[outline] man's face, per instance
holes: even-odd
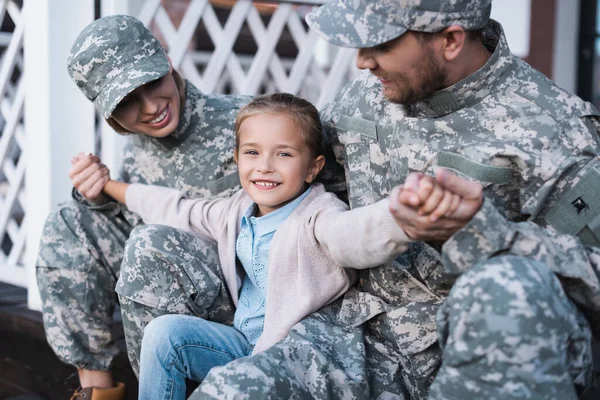
[[[435,38],[421,38],[415,33],[409,31],[397,39],[369,48],[359,49],[356,64],[359,69],[369,69],[381,82],[384,94],[391,102],[406,105],[414,104],[428,97],[436,91],[444,88],[447,75],[441,63],[442,58],[435,53]]]

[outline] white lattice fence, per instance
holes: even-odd
[[[23,262],[26,237],[24,181],[26,166],[26,156],[23,123],[23,111],[25,95],[23,75],[23,55],[24,21],[21,2],[2,0],[0,4],[0,127],[1,134],[0,139],[0,280],[20,286],[27,286],[27,274]]]
[[[159,37],[166,48],[174,66],[204,93],[228,93],[253,95],[270,92],[287,92],[299,95],[311,101],[320,109],[332,99],[355,72],[354,63],[355,50],[339,48],[329,45],[305,24],[304,15],[314,7],[323,4],[323,0],[274,1],[266,8],[264,4],[256,6],[249,0],[188,0],[102,0],[102,15],[121,13],[135,15]],[[101,152],[104,163],[114,170],[118,167],[120,150],[123,142],[107,124],[100,124]],[[251,43],[256,50],[248,52],[241,39]],[[286,56],[280,56],[277,51],[282,49]],[[175,3],[178,7],[177,13],[172,12]],[[209,49],[199,49],[208,44]]]
[[[308,29],[304,21],[304,14],[311,8],[283,1],[279,3],[266,23],[250,0],[235,1],[224,24],[220,23],[212,3],[206,0],[191,0],[177,29],[159,0],[146,0],[138,17],[162,37],[173,63],[189,80],[206,93],[223,92],[255,95],[262,92],[282,91],[301,95],[314,102],[320,109],[336,94],[352,72],[354,51],[349,49],[336,50],[321,40],[314,31]],[[239,54],[234,51],[234,45],[244,27],[248,27],[257,48],[256,54]],[[196,51],[191,43],[195,38],[194,34],[199,24],[203,25],[214,47],[214,52]],[[287,43],[297,49],[295,58],[284,58],[277,55],[276,48],[286,30],[292,40]],[[305,1],[314,5],[324,1]]]
[[[265,92],[284,91],[298,94],[312,101],[321,109],[353,74],[353,50],[333,49],[308,29],[303,20],[304,14],[323,1],[311,0],[276,3],[270,11],[261,14],[249,0],[230,1],[231,9],[222,7],[228,0],[47,0],[0,0],[0,281],[29,287],[29,307],[40,308],[35,281],[35,258],[44,219],[57,204],[68,199],[70,184],[67,176],[70,157],[80,151],[94,151],[94,113],[92,105],[81,97],[67,75],[65,64],[69,49],[78,32],[93,19],[95,6],[101,5],[101,14],[127,13],[138,16],[163,40],[175,67],[204,92],[256,94]],[[103,160],[114,169],[118,163],[122,139],[104,124],[100,124]],[[175,3],[185,5],[179,18],[166,10]],[[238,42],[244,38],[255,45],[251,52]],[[27,198],[23,195],[26,170]]]

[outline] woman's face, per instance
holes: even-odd
[[[176,129],[179,121],[181,104],[179,92],[171,71],[164,76],[148,83],[136,89],[123,99],[114,110],[111,117],[127,131],[159,138],[166,137]]]

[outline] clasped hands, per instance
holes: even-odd
[[[466,225],[479,210],[483,202],[482,188],[479,183],[462,178],[444,168],[439,168],[434,177],[418,173],[412,173],[407,176],[404,184],[394,188],[390,196],[390,211],[398,224],[410,238],[417,241],[434,242],[444,242]],[[102,191],[110,176],[108,168],[95,155],[80,153],[71,160],[72,166],[69,175],[75,188],[89,201],[97,204],[106,201],[106,197]]]
[[[82,196],[92,204],[100,204],[107,200],[102,191],[105,185],[110,179],[109,169],[105,165],[101,163],[100,158],[92,154],[78,153],[71,161],[71,168],[69,172],[69,177],[73,185]]]
[[[480,209],[483,202],[482,186],[477,182],[462,178],[446,169],[438,168],[434,177],[418,173],[412,173],[407,176],[405,183],[393,189],[390,196],[390,211],[398,224],[410,238],[416,241],[443,243],[455,233],[466,225]]]

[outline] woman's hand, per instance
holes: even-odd
[[[102,192],[103,188],[110,178],[109,170],[105,165],[100,162],[100,158],[92,154],[78,153],[71,161],[72,166],[69,172],[69,176],[73,185],[82,196],[91,203],[96,204],[100,204],[106,201],[106,197]]]

